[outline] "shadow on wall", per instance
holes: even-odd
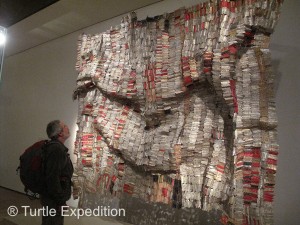
[[[178,209],[172,208],[165,204],[161,203],[147,203],[141,199],[137,198],[127,195],[123,195],[120,199],[105,195],[84,192],[84,199],[83,208],[87,208],[94,209],[98,207],[102,208],[105,207],[110,210],[117,209],[125,209],[125,216],[121,215],[115,219],[126,222],[131,223],[137,225],[147,225],[151,224],[162,225],[199,225],[197,224],[206,225],[219,225],[223,224],[220,220],[222,212],[215,209],[208,212],[196,208],[192,208]]]
[[[279,69],[280,65],[280,60],[276,59],[277,60],[272,60],[272,67],[274,75],[274,93],[276,97],[276,94],[278,90],[280,82],[282,78],[282,74]]]

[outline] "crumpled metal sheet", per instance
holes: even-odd
[[[272,72],[268,47],[271,35],[277,22],[282,1],[257,0],[247,1],[233,1],[224,0],[201,3],[189,8],[181,8],[172,13],[162,15],[141,21],[137,20],[135,13],[128,14],[119,25],[105,32],[94,35],[81,35],[78,44],[78,52],[76,68],[78,72],[77,87],[73,96],[79,100],[78,129],[75,146],[75,153],[78,157],[76,185],[81,187],[81,192],[99,193],[119,197],[126,195],[140,198],[147,202],[161,202],[176,208],[199,208],[205,211],[216,209],[223,210],[229,220],[236,224],[272,224],[272,207],[278,150],[276,139],[276,129],[277,123],[273,92],[274,78]]]

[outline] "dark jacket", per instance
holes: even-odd
[[[72,185],[71,179],[74,171],[73,166],[68,153],[68,149],[59,141],[53,140],[48,143],[45,149],[45,157],[44,170],[46,181],[46,189],[43,195],[45,197],[53,199],[58,205],[63,205],[71,196],[71,183]]]

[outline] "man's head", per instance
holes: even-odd
[[[70,135],[69,130],[69,129],[64,123],[59,120],[55,120],[48,123],[46,131],[49,138],[53,140],[58,140],[63,143],[68,139]]]

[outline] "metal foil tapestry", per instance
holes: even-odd
[[[175,208],[199,208],[205,211],[216,209],[224,211],[223,223],[246,224],[273,224],[272,204],[274,195],[274,183],[278,152],[275,105],[273,89],[274,84],[269,47],[270,36],[278,19],[282,0],[212,0],[187,8],[181,8],[173,12],[139,21],[134,13],[127,15],[120,24],[103,33],[91,35],[85,34],[81,35],[78,44],[78,54],[76,68],[78,72],[77,87],[73,96],[79,100],[78,127],[75,148],[77,158],[77,176],[74,181],[80,192],[99,193],[106,196],[119,197],[126,195],[142,199],[147,203],[161,202]]]

